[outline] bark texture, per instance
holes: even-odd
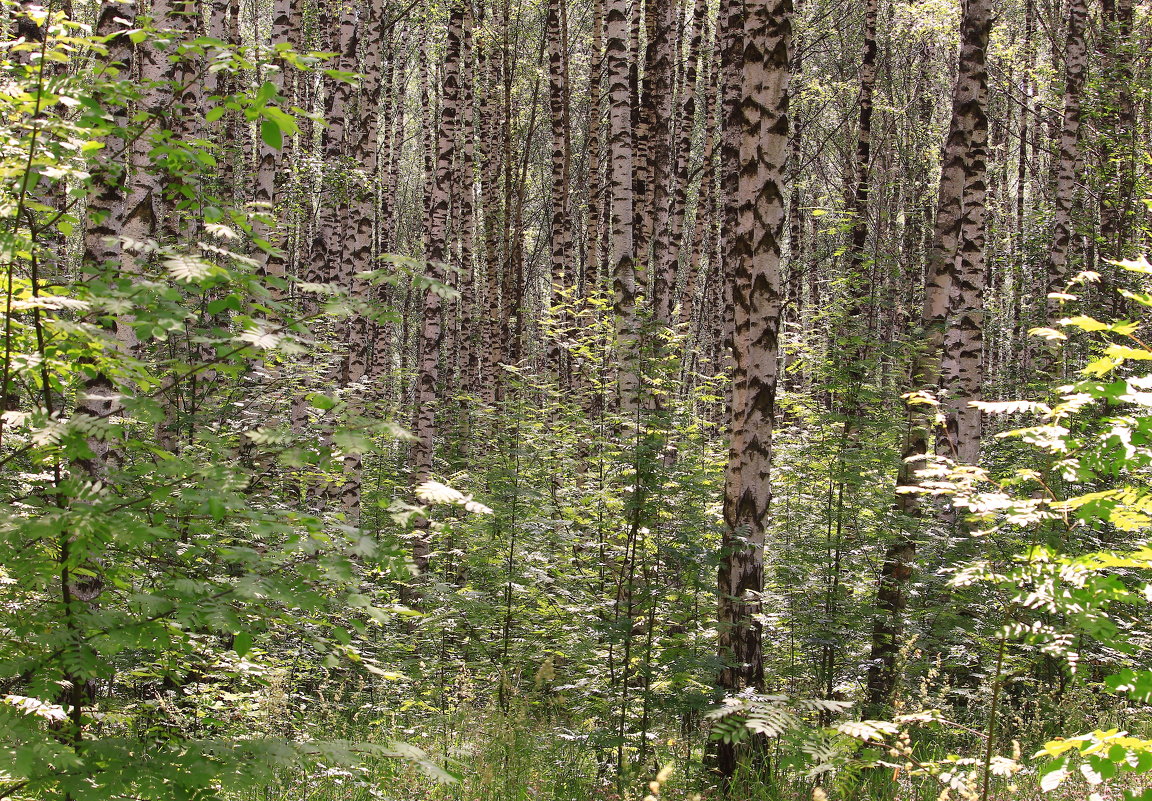
[[[616,339],[620,364],[618,369],[617,390],[619,401],[626,408],[638,403],[639,379],[635,357],[639,334],[636,312],[637,279],[635,261],[634,216],[634,159],[632,133],[632,96],[628,53],[630,32],[626,0],[607,0],[605,51],[609,103],[608,174],[608,188],[611,194],[611,247],[609,256],[613,290],[613,307],[616,323]]]
[[[783,188],[788,151],[788,117],[792,0],[751,0],[745,3],[742,96],[740,107],[742,130],[739,154],[739,226],[732,253],[732,293],[734,309],[733,380],[729,458],[725,478],[724,512],[725,526],[719,575],[719,648],[723,666],[718,683],[727,692],[763,688],[764,679],[759,595],[763,588],[764,533],[771,496],[772,436],[777,380],[781,302],[780,266],[785,214]],[[722,743],[719,752],[719,768],[726,777],[735,773],[737,749]]]
[[[1054,204],[1052,241],[1048,259],[1048,293],[1058,293],[1064,290],[1071,276],[1070,255],[1074,233],[1073,208],[1076,198],[1078,181],[1077,170],[1080,160],[1081,107],[1088,53],[1085,32],[1087,9],[1086,0],[1070,0],[1063,62],[1065,70],[1062,122],[1059,139],[1059,154],[1053,165]],[[1058,300],[1048,299],[1048,323],[1054,323],[1061,313],[1061,305]]]
[[[966,186],[974,194],[983,181],[984,165],[982,156],[972,161],[974,152],[985,149],[987,133],[987,79],[986,56],[992,21],[991,0],[966,0],[962,13],[960,49],[948,136],[944,147],[942,171],[933,233],[927,260],[924,297],[921,319],[924,340],[913,370],[911,390],[935,389],[940,380],[942,353],[953,286],[963,283],[958,295],[971,298],[973,275],[960,277],[959,241],[963,230],[974,238],[983,225],[983,194],[979,196],[980,209],[972,208],[966,230],[961,227]],[[886,551],[879,578],[868,677],[868,703],[873,709],[887,706],[894,691],[902,614],[907,602],[907,589],[916,552],[915,540],[909,533],[900,531]],[[915,487],[933,431],[934,412],[930,406],[915,403],[910,406],[909,423],[902,454],[903,459],[897,481],[898,487]],[[914,518],[922,513],[920,501],[914,493],[897,492],[896,507]],[[982,269],[983,257],[971,251],[983,241],[966,243],[970,270]],[[980,323],[976,302],[967,316],[969,325]]]
[[[442,282],[446,276],[444,267],[448,256],[447,241],[452,178],[460,95],[460,60],[465,14],[464,4],[458,0],[450,8],[443,76],[442,99],[437,140],[435,174],[430,198],[427,254],[429,276]],[[443,306],[441,296],[432,288],[425,292],[423,301],[413,430],[416,437],[412,452],[412,481],[417,485],[429,479],[432,473],[436,424],[437,386],[440,374],[440,361],[443,336]],[[413,541],[413,557],[418,569],[426,570],[430,551],[428,536],[418,536]]]

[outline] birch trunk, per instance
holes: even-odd
[[[430,197],[427,259],[429,276],[440,281],[445,280],[444,264],[447,259],[447,236],[451,189],[450,185],[458,122],[461,43],[465,16],[464,3],[457,0],[450,7],[444,67],[440,117],[437,139],[435,176]],[[436,421],[437,391],[443,330],[442,302],[439,294],[431,289],[425,292],[423,303],[413,430],[416,438],[412,453],[412,481],[417,485],[429,479],[432,473]],[[413,559],[420,572],[426,571],[430,554],[430,542],[426,534],[413,539]]]
[[[257,151],[257,162],[253,196],[253,200],[262,206],[263,213],[275,219],[280,217],[276,207],[278,180],[282,167],[282,149],[273,148],[261,139]],[[275,0],[272,11],[272,48],[283,47],[292,44],[293,23],[292,0]],[[285,266],[284,258],[261,250],[257,256],[258,268],[265,274],[279,278],[283,277]],[[274,57],[272,65],[266,72],[267,80],[276,87],[277,95],[285,90],[284,71],[285,65],[281,58]],[[253,236],[263,240],[275,235],[264,222],[257,220],[253,226]],[[270,244],[283,248],[283,241],[270,240]],[[234,3],[239,0],[227,0]]]
[[[588,95],[588,108],[585,126],[585,148],[587,161],[586,194],[584,215],[583,270],[581,278],[581,297],[592,295],[600,285],[602,231],[601,222],[605,188],[603,176],[604,166],[602,147],[602,92],[604,57],[604,0],[592,0],[592,16],[591,48],[587,91]]]
[[[670,228],[676,152],[673,146],[674,82],[675,38],[677,0],[653,0],[648,11],[653,18],[651,48],[654,54],[646,80],[651,90],[644,100],[645,107],[653,110],[648,151],[651,186],[647,214],[652,233],[652,299],[654,318],[662,326],[671,326],[675,300],[678,260]]]
[[[562,17],[565,12],[562,0],[548,0],[545,35],[547,44],[549,85],[549,106],[551,122],[551,171],[550,277],[552,290],[552,304],[557,305],[563,292],[570,284],[570,266],[572,239],[568,209],[570,152],[567,95],[567,84],[566,43],[562,38]],[[563,374],[562,351],[557,338],[549,345],[549,363],[559,376]],[[558,319],[557,324],[563,327],[563,321]]]
[[[952,100],[952,114],[945,146],[935,223],[927,262],[922,323],[925,338],[920,356],[913,367],[912,390],[933,389],[940,381],[941,355],[953,285],[958,282],[958,242],[961,236],[962,206],[966,184],[970,185],[983,165],[973,165],[971,177],[967,166],[975,143],[983,147],[979,128],[986,125],[987,80],[986,55],[992,20],[990,0],[967,0],[963,8],[958,69]],[[887,548],[880,574],[877,595],[877,614],[874,620],[868,680],[868,704],[875,709],[888,705],[896,683],[895,665],[902,625],[901,617],[907,601],[907,587],[916,553],[916,540],[901,532]],[[904,443],[897,487],[915,487],[932,432],[933,416],[925,407],[915,405],[910,408],[908,430]],[[916,494],[897,492],[896,508],[909,516],[920,516],[921,510]],[[967,233],[975,233],[970,224]]]
[[[739,226],[732,250],[734,327],[733,344],[733,394],[728,465],[725,476],[723,541],[719,571],[719,651],[723,666],[719,678],[720,687],[727,693],[764,688],[763,661],[759,596],[763,589],[764,535],[771,495],[772,438],[779,351],[778,337],[781,307],[780,264],[785,212],[783,186],[788,153],[788,117],[792,6],[790,0],[745,0],[744,11],[743,81],[739,117],[742,123],[739,157]],[[737,767],[737,748],[722,742],[718,754],[719,769],[724,777],[732,777]]]
[[[372,296],[372,287],[357,274],[371,270],[377,207],[376,197],[379,127],[378,120],[383,50],[385,43],[385,0],[372,0],[366,23],[365,50],[357,112],[350,131],[352,163],[361,175],[350,203],[349,214],[352,227],[348,257],[350,263],[348,269],[351,293],[354,298],[366,300]],[[357,384],[368,374],[371,354],[370,327],[368,318],[356,313],[349,322],[339,381],[342,386]],[[362,474],[362,455],[351,453],[344,456],[344,481],[340,489],[341,505],[349,522],[358,525],[360,518]],[[362,401],[358,393],[349,397],[349,408],[355,414],[361,413]]]
[[[690,179],[691,148],[696,125],[697,98],[704,93],[708,78],[707,71],[699,69],[700,53],[707,10],[706,0],[695,0],[687,36],[688,44],[685,56],[685,73],[679,107],[679,129],[675,151],[675,185],[670,209],[667,252],[657,251],[658,273],[667,276],[664,280],[674,282],[685,239],[684,228]],[[697,265],[690,256],[686,261],[684,287],[680,293],[681,321],[692,320],[696,286]],[[710,141],[704,145],[704,160],[710,160]],[[702,177],[699,196],[704,197],[706,185]],[[710,131],[706,130],[705,139],[709,139]],[[675,290],[675,283],[672,283],[671,295]]]
[[[610,257],[618,359],[620,363],[617,379],[617,396],[622,406],[629,409],[638,402],[639,378],[635,356],[640,341],[635,307],[637,290],[634,243],[634,185],[632,123],[632,106],[628,57],[630,33],[626,0],[608,0],[606,20],[606,67],[609,99],[608,186],[611,196],[611,242]]]
[[[1077,192],[1077,169],[1080,159],[1081,107],[1088,53],[1084,32],[1087,15],[1086,0],[1070,0],[1063,62],[1065,69],[1062,122],[1059,139],[1059,154],[1053,165],[1052,183],[1055,195],[1052,239],[1048,257],[1047,292],[1052,293],[1064,292],[1071,275],[1069,264],[1072,239],[1074,235],[1073,209]],[[1048,299],[1048,323],[1052,326],[1061,315],[1062,304],[1057,300]]]

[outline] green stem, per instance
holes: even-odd
[[[1003,664],[1006,645],[1006,634],[1002,632],[999,641],[991,703],[986,727],[987,731],[983,770],[982,788],[980,801],[987,801],[990,789],[991,763],[992,754],[996,738],[994,730],[997,722],[998,704],[1003,681]]]

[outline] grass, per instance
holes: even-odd
[[[685,747],[679,731],[662,732],[652,742],[645,764],[636,767],[631,777],[617,782],[614,750],[593,745],[595,732],[578,734],[551,721],[542,721],[522,712],[506,715],[487,709],[459,709],[448,722],[422,729],[417,718],[404,728],[331,720],[325,722],[326,736],[374,742],[403,739],[424,749],[431,759],[458,778],[448,783],[436,780],[412,763],[393,759],[371,761],[354,770],[321,766],[310,772],[282,776],[276,785],[249,792],[236,801],[644,801],[664,764],[672,767],[658,788],[658,801],[717,801],[725,797],[703,764],[703,732]],[[944,785],[937,776],[914,775],[889,767],[854,770],[850,767],[821,775],[828,801],[956,801],[965,797],[955,789],[942,796]],[[805,776],[805,766],[790,763],[784,746],[774,745],[766,756],[772,776],[739,778],[727,797],[736,801],[804,801],[821,798],[814,779]],[[1035,770],[1027,769],[1016,777],[994,779],[988,801],[1083,801],[1095,790],[1100,801],[1122,801],[1124,795],[1119,789],[1088,788],[1078,777],[1050,795],[1041,794]]]

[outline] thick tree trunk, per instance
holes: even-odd
[[[778,337],[782,302],[780,279],[781,242],[784,229],[784,182],[788,151],[788,117],[792,8],[790,0],[746,0],[744,19],[743,80],[739,116],[743,123],[739,155],[739,226],[732,250],[734,318],[733,355],[734,359],[729,458],[725,478],[723,543],[719,571],[719,651],[723,666],[719,678],[720,687],[730,694],[746,688],[764,689],[759,593],[763,590],[764,537],[771,494],[770,474],[779,346]],[[737,763],[736,748],[722,743],[717,758],[722,775],[732,777]]]
[[[89,199],[87,225],[84,231],[82,272],[98,275],[123,267],[132,254],[122,251],[118,237],[124,233],[126,206],[125,187],[136,146],[127,144],[121,136],[111,135],[103,140],[108,160],[103,171],[94,177],[94,192]],[[133,47],[128,34],[135,21],[133,11],[118,2],[101,2],[94,33],[108,38],[105,73],[110,80],[118,76],[130,77],[133,64]],[[76,420],[87,417],[94,421],[105,421],[122,410],[121,393],[124,389],[107,372],[97,369],[85,378],[77,395],[73,415]],[[88,455],[72,460],[69,471],[73,478],[107,485],[121,459],[113,436],[89,436],[87,440]],[[62,573],[62,597],[66,604],[74,600],[93,608],[103,593],[106,583],[101,566],[101,551],[92,551],[85,565],[86,574],[77,580],[66,565]],[[67,674],[63,699],[73,708],[72,719],[79,722],[83,705],[93,702],[94,692],[89,680]],[[114,323],[105,326],[113,347],[123,355],[131,355],[138,343],[129,319],[118,316]],[[116,126],[129,127],[128,108],[118,105],[113,113]],[[51,389],[44,386],[46,406],[51,403]],[[100,424],[93,422],[93,428],[98,430]]]
[[[221,193],[225,196],[232,195],[236,190],[235,173],[235,154],[237,142],[233,139],[236,129],[234,122],[235,112],[227,112],[223,118],[210,126],[209,134],[217,146],[219,169],[219,184]],[[238,0],[211,0],[208,16],[208,36],[223,42],[230,48],[240,44],[231,25],[234,7],[238,6]],[[225,98],[232,93],[235,79],[228,71],[220,71],[207,74],[204,81],[206,93],[209,97],[216,96],[222,100],[212,101],[214,105],[223,103]]]
[[[130,159],[121,236],[138,242],[148,240],[156,234],[163,216],[163,179],[148,156],[153,144],[148,132],[130,144]],[[156,121],[150,127],[150,131],[163,130],[168,125],[171,114],[172,96],[164,84],[173,79],[173,66],[168,60],[166,53],[153,45],[145,45],[139,49],[139,76],[143,94],[139,102],[140,110]],[[151,13],[156,25],[165,27],[174,9],[169,0],[156,0],[152,5]],[[126,250],[121,253],[121,273],[127,276],[136,275],[135,254]]]
[[[945,422],[937,447],[937,453],[967,464],[978,464],[982,431],[981,412],[970,404],[981,399],[984,374],[983,356],[984,294],[988,283],[985,248],[988,136],[988,79],[981,49],[969,66],[975,87],[974,101],[966,111],[972,129],[965,160],[960,233],[957,260],[958,266],[953,279],[949,307],[949,321],[944,340],[941,376]],[[968,0],[974,3],[988,2],[980,33],[986,44],[991,24],[991,0]]]
[[[125,183],[129,177],[130,159],[125,151],[127,144],[121,136],[112,135],[104,139],[104,152],[108,154],[109,163],[103,164],[103,172],[96,177],[97,191],[89,198],[87,208],[89,221],[85,231],[83,261],[86,265],[108,266],[117,262],[121,255],[119,238],[124,221]],[[107,65],[114,65],[118,75],[127,77],[132,74],[133,46],[124,32],[127,28],[117,20],[133,21],[133,14],[120,3],[107,0],[100,7],[95,32],[96,36],[115,36],[108,43]],[[119,108],[115,119],[117,126],[126,126],[128,122],[127,108]]]
[[[952,114],[944,152],[938,203],[927,267],[922,322],[924,337],[921,353],[913,367],[912,391],[935,388],[940,379],[941,355],[953,285],[959,283],[959,242],[962,232],[962,207],[966,184],[975,191],[976,175],[983,182],[983,158],[970,166],[974,147],[984,148],[987,126],[987,84],[986,55],[992,21],[991,0],[967,0],[963,8],[958,72],[952,99]],[[895,665],[901,621],[916,548],[914,539],[900,532],[886,552],[879,579],[868,679],[868,703],[874,710],[888,704],[895,685]],[[934,418],[930,407],[912,405],[902,455],[903,459],[897,481],[899,487],[915,487],[918,483],[917,472],[928,449]],[[919,497],[912,493],[897,492],[896,507],[907,515],[918,516],[921,511]],[[982,231],[983,200],[980,196],[980,211],[975,210],[964,233],[974,237],[978,215]],[[972,267],[984,257],[968,252]],[[970,275],[962,279],[967,285],[975,278]],[[970,317],[966,325],[979,319]]]
[[[444,264],[448,257],[447,236],[456,135],[458,126],[461,46],[465,16],[464,2],[457,0],[450,7],[446,50],[444,61],[441,107],[437,143],[435,177],[430,198],[427,259],[429,275],[440,282],[446,279]],[[442,300],[437,292],[429,290],[424,294],[413,429],[416,438],[412,452],[412,481],[415,486],[428,480],[432,473],[441,346],[443,335]],[[421,573],[427,568],[430,551],[430,542],[426,534],[413,539],[413,559]]]
[[[356,276],[373,268],[373,250],[377,203],[376,196],[378,153],[380,93],[386,7],[385,0],[372,0],[366,26],[364,61],[357,110],[350,133],[352,162],[363,177],[357,183],[350,202],[349,213],[352,229],[348,257],[349,287],[353,298],[368,300],[373,292],[370,283]],[[360,382],[368,372],[371,354],[370,325],[366,317],[356,313],[348,323],[346,345],[339,378],[342,387]],[[344,459],[344,481],[340,491],[342,508],[350,522],[357,523],[360,518],[362,459],[359,454],[347,454]],[[349,400],[349,408],[354,412],[361,412],[361,399],[353,395]]]

